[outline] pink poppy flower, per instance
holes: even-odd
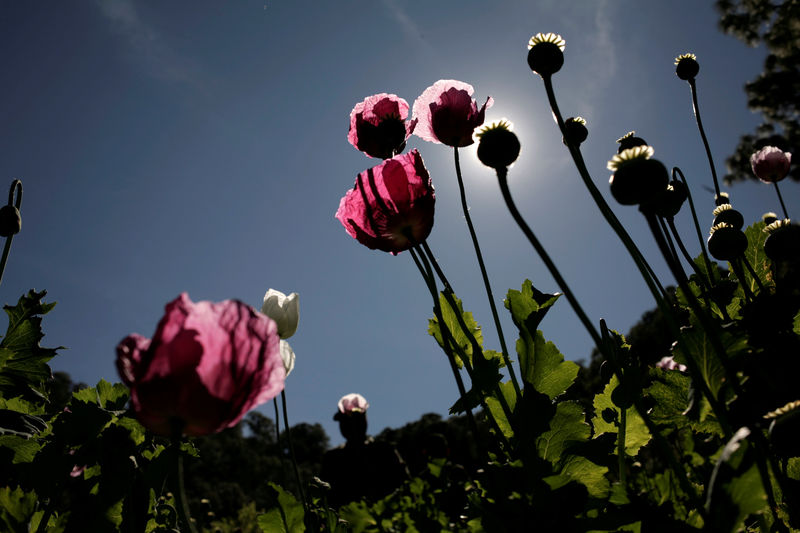
[[[285,371],[279,349],[279,339],[276,322],[241,302],[232,300],[215,303],[204,301],[194,303],[184,293],[167,305],[152,340],[137,334],[128,335],[117,347],[117,366],[122,380],[130,387],[132,404],[137,418],[143,425],[155,433],[170,436],[178,429],[188,436],[206,435],[236,425],[249,410],[273,398],[284,388]]]
[[[338,411],[343,414],[349,414],[353,412],[366,412],[369,406],[369,404],[363,396],[357,393],[350,393],[341,398],[338,403]]]
[[[395,255],[425,240],[432,230],[435,198],[430,176],[417,149],[385,161],[379,165],[358,175],[354,186],[342,199],[335,215],[352,237],[371,249],[378,249]]]
[[[413,104],[413,117],[418,120],[415,134],[427,141],[443,144],[454,147],[464,147],[473,144],[473,133],[475,128],[483,124],[486,109],[492,106],[494,100],[489,96],[483,106],[479,109],[476,101],[471,97],[474,91],[472,85],[456,80],[439,80],[421,94]]]
[[[687,366],[674,361],[674,356],[665,356],[654,366],[667,370],[677,370],[681,372],[687,372]]]
[[[791,162],[791,153],[785,152],[774,146],[765,146],[764,148],[752,154],[750,160],[753,173],[762,181],[768,183],[775,183],[785,178],[789,171]]]
[[[405,147],[406,141],[413,131],[416,125],[416,120],[405,122],[408,117],[409,105],[405,100],[393,94],[381,93],[369,97],[356,105],[351,112],[348,140],[354,147],[372,157],[384,159],[388,159],[401,152]]]

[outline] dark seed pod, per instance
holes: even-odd
[[[721,192],[717,195],[715,195],[715,204],[716,206],[720,206],[726,204],[730,204],[729,194],[726,192]]]
[[[17,234],[21,229],[21,216],[19,211],[14,205],[5,205],[0,208],[0,236],[7,237]]]
[[[762,215],[762,221],[767,225],[769,225],[778,220],[777,214],[773,212],[767,212]]]
[[[744,221],[742,214],[738,211],[732,208],[731,204],[722,204],[715,209],[713,213],[714,217],[713,226],[716,226],[722,223],[728,224],[739,230],[743,227]]]
[[[748,242],[746,236],[742,231],[724,223],[713,227],[707,242],[709,253],[716,259],[722,261],[730,261],[742,255],[747,248]]]
[[[660,161],[649,158],[654,151],[648,145],[627,150],[613,158],[609,163],[608,168],[615,171],[609,181],[612,194],[617,201],[624,205],[651,205],[667,187],[669,180],[668,170]]]
[[[551,75],[559,70],[562,66],[564,62],[564,57],[563,53],[564,45],[564,41],[561,36],[551,33],[544,34],[540,33],[533,36],[529,42],[529,51],[527,57],[528,64],[532,71],[543,77]]]
[[[764,228],[769,234],[764,244],[764,252],[772,261],[777,262],[796,261],[800,260],[800,225],[794,224],[787,221],[777,221]]]
[[[657,199],[654,203],[654,207],[656,214],[662,217],[669,218],[674,217],[680,210],[688,195],[687,189],[683,182],[678,180],[672,180],[664,191],[660,193]]]
[[[676,73],[679,78],[683,80],[689,80],[695,78],[699,71],[699,64],[696,60],[696,56],[693,54],[684,54],[677,57],[675,61],[676,69]]]
[[[520,152],[520,144],[518,138],[509,128],[510,124],[506,120],[491,124],[477,134],[480,139],[477,151],[477,155],[480,161],[485,165],[495,169],[505,169],[516,160]]]
[[[631,131],[616,141],[620,145],[618,148],[618,153],[621,154],[624,150],[632,148],[639,146],[647,146],[646,141],[640,137],[635,136],[635,132]]]
[[[564,124],[565,132],[564,138],[562,140],[564,144],[572,144],[576,146],[580,145],[588,136],[588,130],[586,127],[586,121],[580,117],[571,117],[566,120]]]

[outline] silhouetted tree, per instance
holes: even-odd
[[[751,46],[765,45],[768,51],[763,72],[745,85],[749,108],[762,114],[763,120],[754,133],[742,136],[734,154],[727,159],[728,173],[725,177],[726,182],[754,179],[749,162],[750,155],[764,146],[771,145],[795,154],[800,153],[800,108],[800,56],[800,3],[796,0],[785,0],[778,2],[767,0],[717,0],[716,7],[721,16],[719,23],[721,30],[733,35]],[[800,181],[800,170],[793,164],[788,177]]]

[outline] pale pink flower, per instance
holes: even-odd
[[[406,121],[408,117],[409,105],[405,100],[393,94],[381,93],[369,97],[354,106],[350,116],[350,125],[348,133],[348,141],[359,150],[372,157],[386,159],[402,152],[405,147],[406,141],[415,129],[416,120]]]
[[[338,409],[341,414],[349,414],[353,412],[360,412],[365,413],[369,406],[369,404],[363,396],[357,393],[350,393],[341,398],[338,403]]]
[[[765,146],[764,148],[752,154],[750,160],[753,173],[757,177],[762,181],[768,183],[775,183],[785,178],[789,172],[791,161],[791,153],[785,152],[774,146]]]
[[[490,96],[479,110],[477,103],[472,97],[474,89],[471,85],[457,80],[440,80],[425,90],[415,101],[413,107],[413,116],[418,122],[414,133],[426,141],[443,144],[454,147],[464,147],[473,144],[473,133],[475,128],[483,124],[485,115],[485,110],[493,105],[493,100]]]
[[[680,364],[674,361],[674,356],[664,356],[657,364],[656,362],[656,367],[661,368],[667,370],[677,370],[683,372],[685,372],[687,369],[686,365]]]

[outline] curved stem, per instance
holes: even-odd
[[[546,266],[556,282],[565,295],[573,309],[600,351],[604,351],[602,341],[597,331],[577,300],[547,252],[536,237],[519,212],[511,196],[507,181],[507,169],[497,169],[498,182],[505,202],[512,216]]]
[[[682,171],[677,167],[673,167],[672,172],[673,180],[676,174],[679,176],[685,187],[687,192],[687,196],[698,239],[706,267],[710,283],[713,285],[715,281],[715,272],[707,252],[705,240],[703,238],[703,233],[700,227],[692,195],[686,179]]]
[[[8,205],[14,205],[19,211],[21,204],[23,191],[22,182],[18,179],[14,179],[10,187]],[[6,239],[1,257],[0,258],[0,282],[1,284],[4,272],[10,252],[11,245],[13,240],[14,235],[12,232]],[[16,194],[16,202],[15,199],[15,192]]]
[[[303,504],[305,514],[308,515],[308,504],[306,500],[300,475],[294,450],[293,445],[290,426],[288,420],[288,415],[285,388],[281,393],[282,406],[284,425],[295,476],[299,491]]]
[[[698,128],[703,142],[710,168],[715,190],[716,198],[720,197],[720,189],[713,159],[708,141],[703,127],[702,120],[700,115],[697,94],[695,79],[693,78],[687,80],[690,86],[693,106],[693,110]]]
[[[513,367],[510,360],[506,343],[501,325],[489,279],[475,230],[469,212],[463,180],[460,165],[458,147],[454,147],[454,161],[462,208],[479,265],[483,281],[499,340],[503,357],[516,393],[518,397],[521,395],[520,387]]]
[[[785,218],[788,219],[790,218],[783,199],[777,182],[774,182],[775,191],[776,191]]]

